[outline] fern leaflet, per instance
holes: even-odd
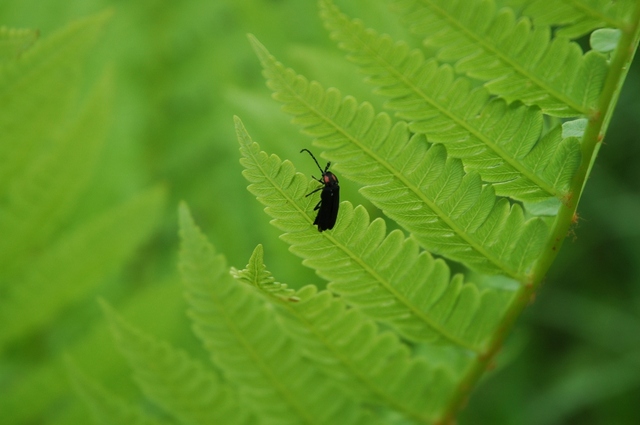
[[[143,390],[146,396],[178,418],[181,422],[196,425],[206,425],[218,423],[227,423],[237,425],[255,423],[249,412],[240,405],[236,392],[217,375],[195,360],[189,358],[187,354],[172,347],[168,344],[158,342],[127,324],[107,303],[103,301],[102,306],[109,320],[115,338],[120,349],[126,357],[139,385]]]
[[[329,1],[325,0],[321,2],[321,15],[333,38],[338,41],[341,48],[349,53],[349,59],[359,65],[371,83],[379,87],[377,92],[392,99],[385,106],[397,111],[400,117],[409,121],[409,128],[412,132],[425,134],[430,142],[446,144],[448,155],[462,159],[466,170],[476,170],[485,181],[493,183],[497,195],[511,197],[522,201],[535,202],[550,197],[565,198],[574,172],[580,161],[580,144],[576,138],[553,140],[554,144],[537,142],[543,127],[542,113],[535,107],[527,107],[517,103],[508,105],[502,100],[489,101],[489,93],[482,87],[473,89],[468,78],[455,78],[452,69],[448,65],[438,66],[434,60],[426,61],[420,49],[409,50],[405,42],[394,43],[389,36],[380,36],[372,30],[364,28],[361,22],[350,20]],[[550,164],[567,164],[553,169]],[[542,146],[552,152],[538,152]]]
[[[538,105],[545,114],[567,117],[590,114],[595,107],[608,70],[605,56],[593,50],[583,55],[579,46],[564,37],[551,38],[550,28],[545,26],[532,27],[528,19],[521,19],[517,21],[511,8],[504,8],[497,11],[493,0],[474,1],[456,0],[394,0],[395,7],[405,18],[413,33],[424,39],[425,46],[437,49],[437,57],[444,62],[456,62],[456,71],[486,82],[485,86],[493,94],[503,97],[509,102],[519,100],[529,105]]]
[[[103,281],[104,277],[124,261],[153,230],[161,214],[164,197],[162,190],[153,189],[107,211],[92,219],[78,225],[77,228],[61,237],[38,258],[32,260],[28,271],[20,275],[6,289],[5,295],[0,301],[0,322],[5,323],[0,330],[0,348],[8,341],[24,335],[51,320],[63,309],[86,294]]]
[[[43,249],[51,236],[73,209],[80,195],[89,182],[105,138],[109,108],[110,90],[109,81],[104,79],[98,83],[78,116],[71,120],[63,116],[70,111],[66,92],[60,95],[48,85],[56,86],[54,77],[61,71],[48,68],[57,65],[57,61],[50,63],[51,58],[42,59],[34,53],[34,58],[44,62],[43,69],[21,69],[29,78],[21,74],[6,83],[12,87],[0,87],[0,104],[11,109],[0,121],[3,138],[0,144],[0,235],[0,269],[8,274],[24,262],[29,253]],[[32,97],[18,90],[19,85],[31,83],[47,94]],[[15,117],[17,112],[20,123],[35,120],[34,125],[17,125],[13,122],[1,122]],[[41,109],[42,96],[60,97]],[[68,41],[66,37],[88,37],[78,30],[67,35],[61,41]],[[63,129],[57,121],[50,120],[71,121]],[[50,108],[56,111],[49,117],[42,117]],[[64,80],[73,80],[73,74],[64,76]],[[92,45],[85,41],[83,48],[87,49]],[[64,60],[66,56],[58,57],[54,55],[55,60]],[[84,26],[96,24],[92,21],[88,21]],[[46,72],[44,76],[38,75],[37,71]],[[85,57],[74,57],[76,62]],[[69,67],[60,67],[64,72]],[[62,84],[63,91],[68,87]]]
[[[103,13],[76,22],[37,43],[23,54],[20,61],[11,61],[0,68],[0,104],[3,112],[0,116],[0,133],[2,137],[0,144],[0,193],[4,193],[8,185],[17,178],[16,173],[25,168],[25,164],[33,157],[34,151],[49,143],[53,134],[51,129],[60,127],[77,93],[79,75],[85,63],[89,51],[95,42],[110,14]]]
[[[231,269],[231,273],[234,278],[254,286],[275,299],[297,303],[301,299],[295,295],[296,291],[287,287],[287,285],[275,281],[271,273],[267,270],[263,260],[264,257],[262,245],[258,245],[254,250],[245,269],[239,270],[233,267]]]
[[[431,423],[435,417],[435,413],[441,410],[453,389],[453,377],[446,367],[434,367],[421,357],[411,358],[407,347],[401,344],[396,335],[389,332],[380,333],[373,322],[357,309],[347,309],[343,299],[332,296],[328,291],[318,292],[315,286],[309,285],[296,292],[275,281],[264,266],[262,248],[260,244],[254,251],[245,270],[234,272],[236,278],[259,288],[274,298],[275,304],[283,312],[280,316],[286,330],[292,334],[304,351],[305,355],[324,368],[326,373],[348,387],[350,392],[370,402],[374,401],[382,406],[390,407],[419,423]],[[296,301],[290,302],[294,293]]]
[[[230,277],[222,256],[216,255],[213,248],[195,225],[186,206],[182,205],[179,212],[181,240],[180,265],[195,330],[209,351],[213,362],[225,373],[225,378],[235,383],[246,406],[266,422],[282,424],[330,424],[339,423],[368,424],[371,419],[359,405],[346,393],[332,383],[308,361],[298,354],[291,339],[278,323],[272,307],[259,292],[249,286],[239,284]]]
[[[384,221],[379,218],[370,223],[366,210],[360,206],[355,208],[348,202],[342,202],[337,224],[331,232],[318,232],[312,225],[313,200],[305,196],[310,186],[308,178],[296,172],[291,163],[260,151],[259,146],[252,141],[239,120],[236,124],[242,154],[243,174],[250,183],[249,190],[266,206],[265,211],[275,219],[271,222],[285,233],[281,237],[290,244],[292,252],[304,258],[304,264],[315,269],[318,274],[330,282],[329,288],[343,297],[348,304],[358,308],[375,320],[389,324],[409,339],[431,342],[440,340],[460,349],[480,352],[484,341],[489,337],[509,298],[509,294],[496,291],[479,291],[475,285],[464,283],[461,274],[450,279],[449,267],[441,260],[435,260],[426,252],[420,252],[414,238],[405,239],[399,230],[386,234]]]
[[[522,282],[545,241],[548,229],[541,219],[525,220],[522,209],[518,204],[511,206],[506,199],[497,200],[492,185],[482,185],[480,176],[473,172],[465,174],[461,161],[448,157],[442,145],[429,146],[422,135],[409,136],[406,122],[393,123],[387,114],[376,114],[369,103],[359,104],[351,97],[343,98],[337,89],[326,90],[317,82],[310,83],[290,69],[286,69],[271,56],[262,45],[252,38],[253,45],[263,65],[268,85],[274,92],[274,97],[284,104],[283,109],[295,116],[294,121],[310,135],[316,137],[314,144],[328,150],[327,157],[333,162],[339,163],[339,170],[353,180],[366,185],[360,191],[387,215],[413,234],[427,250],[461,262],[473,269],[490,274],[504,274]]]

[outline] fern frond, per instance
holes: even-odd
[[[79,225],[76,229],[62,237],[30,265],[29,270],[5,289],[4,296],[0,302],[0,321],[3,325],[0,329],[0,347],[10,340],[25,334],[52,319],[60,311],[89,292],[102,282],[105,276],[121,265],[153,230],[159,219],[164,201],[164,192],[159,189],[154,189],[138,196],[134,199],[105,212],[97,217]]]
[[[89,53],[111,13],[103,13],[98,15],[78,21],[36,43],[22,55],[19,61],[13,61],[0,68],[0,106],[3,112],[0,116],[0,133],[2,137],[0,144],[0,194],[5,193],[7,186],[18,177],[14,175],[25,168],[25,163],[31,159],[38,150],[50,143],[51,138],[60,134],[52,134],[52,129],[59,129],[66,116],[78,90],[78,80]]]
[[[6,194],[1,194],[0,225],[0,267],[7,274],[27,260],[29,253],[41,250],[71,211],[78,201],[82,192],[88,185],[105,138],[106,133],[111,91],[109,80],[105,78],[99,82],[82,109],[80,115],[60,134],[55,135],[49,146],[42,146],[40,152],[34,154],[30,162],[25,164],[24,169],[16,171],[8,185]]]
[[[301,301],[295,295],[296,291],[287,287],[287,285],[275,281],[271,273],[267,270],[263,260],[263,249],[262,245],[258,245],[254,250],[245,269],[238,270],[232,266],[231,273],[234,278],[246,282],[267,293],[272,297],[282,300],[294,302]]]
[[[370,402],[374,402],[393,409],[418,423],[432,424],[436,412],[441,410],[454,387],[454,378],[446,367],[430,365],[424,357],[411,358],[408,348],[400,342],[395,334],[389,332],[379,333],[374,322],[357,309],[348,309],[342,298],[336,298],[327,291],[318,292],[315,286],[309,285],[296,292],[296,301],[291,302],[290,293],[288,302],[280,295],[286,285],[276,282],[264,265],[262,246],[258,245],[254,251],[245,270],[235,271],[235,278],[262,289],[273,298],[279,311],[285,312],[278,317],[284,322],[284,327],[294,338],[307,356],[323,367],[326,373],[348,388],[350,393]]]
[[[395,7],[404,17],[412,32],[424,40],[426,46],[437,49],[437,57],[444,62],[455,62],[456,71],[486,82],[485,86],[491,93],[502,97],[510,103],[519,100],[528,105],[538,105],[546,114],[564,117],[590,114],[595,107],[609,68],[605,56],[597,52],[590,51],[583,55],[579,45],[564,37],[551,38],[550,28],[545,26],[532,27],[530,21],[524,17],[518,21],[510,8],[497,9],[493,0],[472,1],[464,0],[394,0]]]
[[[408,121],[410,131],[425,134],[430,143],[444,143],[450,156],[462,159],[466,170],[476,170],[485,181],[493,183],[496,194],[527,202],[538,202],[550,197],[566,198],[573,171],[579,166],[580,146],[577,139],[554,140],[554,144],[539,144],[538,140],[543,126],[542,114],[537,107],[527,107],[517,103],[508,105],[502,100],[489,101],[489,93],[482,87],[474,89],[467,77],[455,78],[450,65],[438,66],[434,60],[426,61],[421,51],[417,49],[410,50],[404,42],[394,42],[389,36],[381,36],[371,29],[365,29],[361,21],[351,20],[328,0],[320,1],[322,19],[341,48],[349,53],[348,58],[357,64],[368,77],[368,81],[378,87],[377,92],[391,99],[384,105],[397,111],[398,116]],[[560,156],[556,159],[551,152],[533,154],[531,150],[545,146]],[[567,167],[551,169],[551,162],[567,164]],[[567,145],[562,149],[557,149],[558,144]]]
[[[316,137],[314,144],[328,150],[325,156],[337,164],[336,168],[352,179],[365,185],[360,191],[388,216],[412,233],[425,249],[463,263],[472,269],[491,274],[504,274],[519,281],[525,281],[527,273],[545,241],[548,229],[541,219],[525,220],[522,209],[518,204],[511,206],[506,199],[497,200],[492,185],[483,185],[478,173],[465,174],[461,162],[457,159],[449,158],[441,145],[430,146],[421,134],[410,138],[405,121],[394,124],[386,113],[376,114],[369,103],[358,104],[352,97],[343,98],[337,89],[326,90],[317,82],[309,82],[290,69],[286,69],[271,56],[261,44],[252,38],[253,45],[263,65],[268,85],[274,92],[274,97],[284,104],[283,109],[294,116],[294,122],[300,125],[307,134]]]
[[[225,424],[242,425],[256,422],[249,411],[243,408],[238,399],[237,393],[214,372],[205,368],[201,363],[189,357],[185,352],[178,350],[166,343],[157,341],[129,325],[105,302],[101,302],[103,309],[109,321],[118,346],[133,370],[137,382],[147,397],[184,423],[195,425]]]
[[[20,54],[26,50],[35,42],[38,37],[38,31],[31,29],[19,29],[3,27],[0,27],[0,66],[4,65],[5,61],[18,59]]]
[[[309,189],[309,179],[295,170],[289,161],[282,162],[278,157],[261,152],[258,145],[251,140],[238,118],[236,126],[242,154],[243,174],[250,183],[249,190],[266,206],[265,211],[275,219],[271,222],[285,233],[281,237],[291,245],[291,251],[305,259],[304,264],[315,269],[319,275],[330,282],[329,288],[344,298],[347,303],[358,308],[375,320],[391,325],[407,338],[425,342],[442,341],[460,349],[479,352],[502,314],[510,295],[496,291],[479,291],[475,285],[464,283],[461,274],[450,278],[449,267],[441,260],[435,260],[426,252],[420,252],[414,238],[405,239],[400,231],[396,230],[386,235],[385,222],[379,218],[370,223],[366,210],[361,206],[355,208],[348,202],[341,203],[337,224],[332,231],[319,233],[313,226],[312,211],[315,201],[305,196]]]
[[[553,6],[546,0],[532,0],[527,2],[522,14],[530,17],[536,26],[548,26],[559,27],[555,32],[559,35],[574,39],[578,38],[598,28],[622,28],[627,26],[636,0],[563,0],[554,2]]]
[[[257,290],[246,285],[240,285],[229,276],[224,257],[218,255],[192,220],[187,208],[183,203],[179,211],[181,241],[180,264],[195,331],[210,352],[212,360],[225,374],[225,378],[237,384],[239,393],[246,406],[266,422],[282,424],[332,424],[339,423],[368,424],[371,419],[359,405],[346,393],[329,381],[325,375],[299,354],[290,338],[278,323],[272,307]]]
[[[88,378],[69,360],[67,360],[67,369],[71,380],[77,393],[83,400],[91,412],[95,423],[99,425],[112,425],[116,424],[127,425],[164,425],[163,422],[157,420],[144,413],[139,409],[131,405],[103,388]]]

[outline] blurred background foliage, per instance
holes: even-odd
[[[0,3],[0,24],[10,27],[39,29],[41,40],[75,20],[110,8],[114,13],[90,56],[86,78],[77,83],[87,94],[106,69],[109,75],[112,107],[106,139],[92,177],[72,217],[80,220],[160,185],[166,193],[166,206],[149,237],[118,271],[103,279],[84,299],[69,306],[40,329],[10,344],[0,356],[0,422],[10,424],[62,424],[90,422],[88,413],[69,387],[63,356],[69,354],[83,371],[118,395],[145,403],[117,352],[95,299],[100,296],[109,300],[132,324],[204,358],[205,354],[189,330],[176,264],[178,246],[176,212],[180,199],[188,202],[198,224],[234,267],[243,267],[256,244],[263,243],[267,265],[279,281],[298,287],[309,283],[324,284],[289,252],[257,202],[247,193],[238,158],[232,115],[240,116],[254,139],[266,150],[293,161],[299,170],[313,174],[315,166],[298,152],[310,142],[298,133],[271,99],[245,34],[253,33],[275,56],[304,75],[379,106],[380,102],[330,41],[318,18],[315,2],[292,0],[232,0],[167,2],[156,0],[26,0]],[[462,424],[640,424],[640,255],[640,143],[636,132],[640,125],[640,68],[636,59],[627,80],[603,146],[582,199],[576,224],[538,297],[518,323],[495,367],[477,389],[461,417]],[[419,47],[420,42],[408,36],[383,1],[337,1],[346,13],[361,18],[368,25]],[[356,185],[341,181],[345,199],[368,206],[373,216],[380,215],[359,196]]]

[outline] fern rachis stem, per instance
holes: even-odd
[[[583,160],[572,182],[571,189],[573,196],[561,205],[551,235],[543,253],[532,269],[526,284],[520,287],[512,303],[498,327],[484,355],[479,356],[459,385],[456,395],[452,398],[439,423],[444,424],[452,423],[468,394],[483,374],[489,364],[502,345],[507,335],[540,286],[548,270],[555,259],[571,225],[581,194],[603,134],[607,127],[622,86],[640,39],[640,2],[634,10],[631,26],[623,29],[623,33],[616,50],[598,104],[598,113],[591,114],[583,139]]]

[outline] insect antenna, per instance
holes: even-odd
[[[301,153],[304,151],[308,152],[313,159],[317,165],[319,169],[322,173],[326,172],[326,171],[329,167],[330,163],[327,164],[327,166],[323,172],[323,170],[322,168],[315,157],[307,148],[303,149],[299,152]]]

